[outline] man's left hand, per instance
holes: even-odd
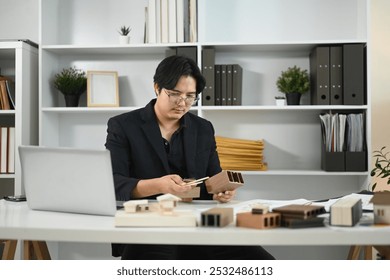
[[[230,190],[232,191],[227,191],[216,194],[213,195],[213,200],[216,200],[222,203],[226,203],[232,200],[235,194],[235,190]]]

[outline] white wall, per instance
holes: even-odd
[[[390,1],[386,0],[371,0],[371,26],[370,30],[371,40],[371,83],[372,94],[371,98],[372,106],[372,150],[375,151],[386,145],[388,151],[390,151],[390,85],[389,87],[390,72],[388,68],[390,64],[390,34],[389,30],[390,26],[390,19],[389,15],[390,7]],[[378,190],[387,187],[385,182],[382,181],[382,186],[378,185]]]
[[[30,39],[30,40],[38,43],[38,33],[39,4],[39,0],[0,0],[0,27],[1,25],[0,33],[0,39]]]

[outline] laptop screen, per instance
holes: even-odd
[[[21,162],[22,172],[22,183],[25,190],[28,205],[31,209],[74,213],[115,216],[116,208],[115,194],[110,154],[109,150],[90,150],[70,148],[57,148],[37,146],[19,146],[19,154]]]

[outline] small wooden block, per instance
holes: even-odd
[[[234,190],[239,187],[243,186],[244,182],[242,175],[240,172],[236,172],[225,170],[207,179],[205,182],[208,193],[217,194],[222,192]]]
[[[265,214],[269,212],[269,206],[265,204],[261,204],[260,203],[252,205],[252,213],[255,214]]]
[[[183,199],[184,198],[199,198],[200,196],[200,187],[193,187],[192,189],[188,191],[177,195],[179,197]]]
[[[282,207],[273,208],[272,212],[277,212],[282,214],[283,219],[286,218],[298,218],[305,219],[313,217],[315,217],[326,212],[324,206],[316,205],[307,205],[293,204],[289,204],[291,205],[280,206]]]
[[[253,212],[245,212],[241,213],[237,213],[236,218],[236,226],[239,227],[253,228],[260,229],[266,229],[271,228],[280,227],[281,221],[281,215],[278,213],[256,214],[251,213]]]
[[[233,208],[223,208],[215,207],[201,213],[201,226],[208,227],[223,227],[233,222]]]

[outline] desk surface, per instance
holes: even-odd
[[[251,245],[365,245],[390,244],[390,226],[383,227],[375,226],[356,226],[352,228],[338,227],[328,227],[297,229],[280,228],[263,230],[239,228],[232,225],[222,228],[195,227],[181,228],[118,228],[114,226],[114,217],[95,216],[30,210],[25,202],[12,202],[0,200],[0,239],[44,240],[49,241],[91,242],[108,243],[112,242],[133,243],[166,244],[178,244]],[[179,206],[183,207],[192,207],[199,210],[216,206],[208,204],[193,204],[189,206]],[[370,216],[373,214],[364,214]]]

